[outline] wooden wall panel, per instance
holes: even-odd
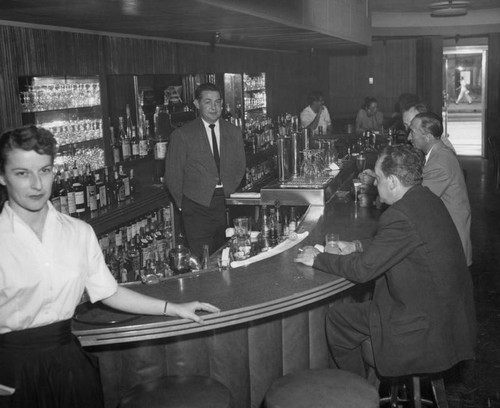
[[[486,136],[494,138],[500,145],[500,36],[499,32],[494,34],[490,34],[488,42],[487,82],[487,109],[485,117],[486,117]]]
[[[330,57],[329,65],[330,73],[330,98],[332,102],[331,109],[334,117],[353,119],[363,102],[365,97],[372,96],[378,99],[380,108],[386,117],[393,113],[395,104],[400,94],[407,92],[416,92],[416,41],[411,39],[397,40],[374,41],[371,48],[353,53],[344,53]],[[369,77],[373,78],[373,85],[369,84]]]
[[[417,93],[420,97],[428,106],[431,111],[436,112],[441,112],[442,102],[442,95],[443,83],[442,85],[443,43],[442,38],[438,37],[430,37],[417,40]]]

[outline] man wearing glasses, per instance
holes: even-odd
[[[225,243],[225,198],[235,191],[242,179],[245,172],[246,164],[242,134],[240,129],[221,118],[223,103],[220,90],[214,84],[206,83],[200,85],[195,91],[194,105],[199,110],[199,117],[193,121],[176,130],[172,133],[166,158],[165,173],[165,181],[170,193],[181,212],[188,244],[193,254],[201,258],[203,251],[203,245],[208,245],[211,254]]]

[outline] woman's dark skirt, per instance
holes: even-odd
[[[0,396],[0,408],[100,408],[104,406],[104,402],[97,358],[84,351],[76,338],[71,332],[71,320],[67,320],[41,327],[12,332],[0,335],[0,384],[15,388],[13,396]]]

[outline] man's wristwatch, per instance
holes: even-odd
[[[363,252],[363,247],[361,241],[357,240],[354,240],[353,242],[355,246],[355,252]]]

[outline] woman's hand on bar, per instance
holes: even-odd
[[[195,313],[197,311],[203,311],[211,313],[216,313],[220,312],[220,309],[208,303],[201,302],[197,301],[182,303],[176,303],[168,302],[165,314],[171,316],[176,316],[182,318],[190,319],[198,323],[203,323],[203,318]]]

